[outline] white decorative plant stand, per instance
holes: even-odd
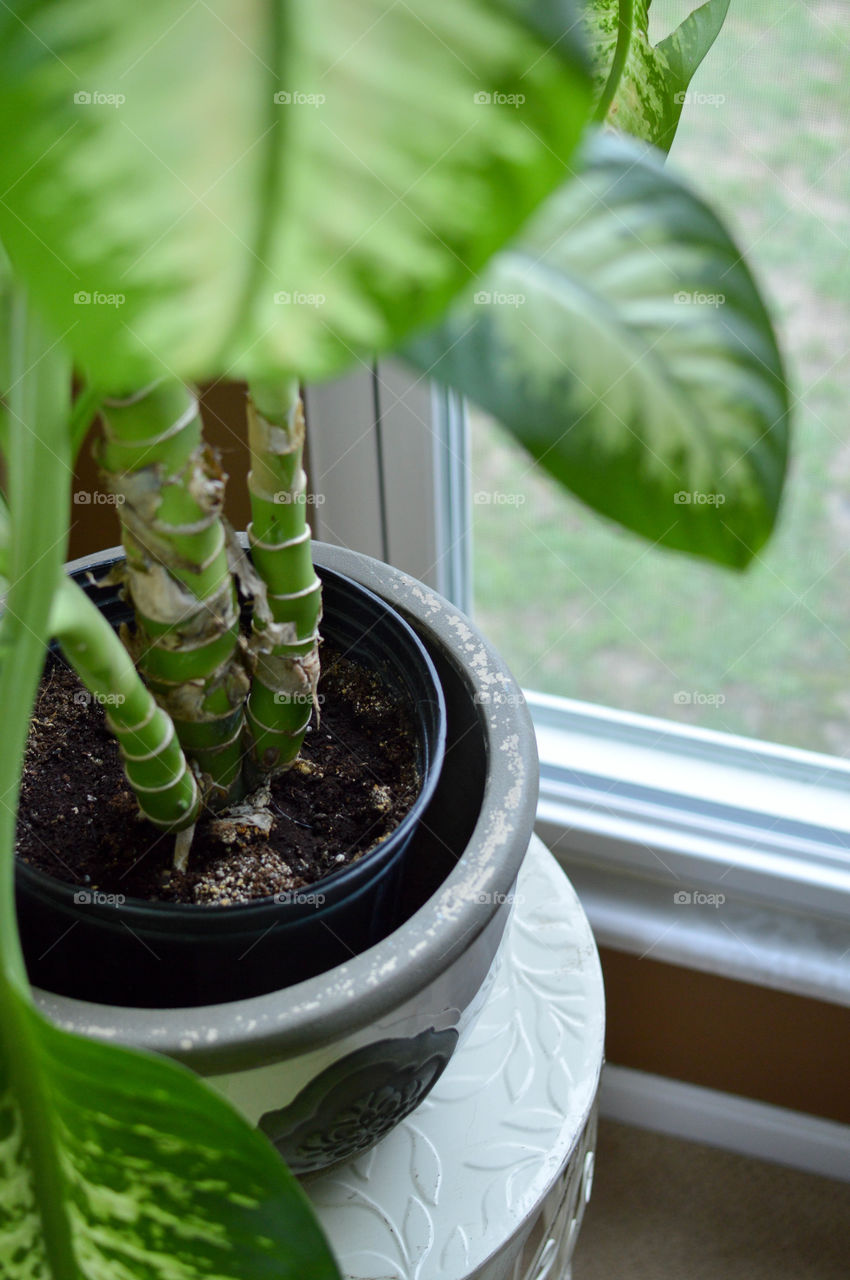
[[[533,840],[518,880],[514,910],[480,1014],[427,1100],[370,1152],[312,1180],[306,1187],[348,1280],[565,1280],[592,1180],[596,1123],[596,1100],[603,1054],[604,999],[599,959],[589,925],[570,882],[538,839]]]

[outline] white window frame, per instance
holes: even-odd
[[[471,526],[466,455],[466,420],[460,399],[390,359],[373,368],[363,367],[337,381],[305,389],[311,488],[318,499],[312,528],[316,538],[382,559],[426,583],[468,612],[471,604]]]
[[[537,828],[569,873],[588,912],[598,942],[628,952],[843,1004],[850,1004],[850,763],[841,759],[691,727],[559,697],[528,693],[542,764]],[[321,500],[315,507],[315,536],[382,558],[426,582],[471,613],[471,514],[467,426],[461,401],[394,361],[384,361],[321,387],[306,390],[311,481]],[[675,901],[682,893],[692,895],[690,904]]]

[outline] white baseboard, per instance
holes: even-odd
[[[603,1070],[600,1104],[601,1114],[613,1120],[664,1133],[841,1180],[850,1181],[850,1126],[729,1094],[608,1063]]]

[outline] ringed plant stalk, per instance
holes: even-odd
[[[108,707],[107,724],[119,743],[128,782],[137,798],[142,815],[161,829],[178,832],[193,826],[200,810],[200,789],[181,748],[170,717],[157,704],[138,673],[127,650],[104,615],[77,584],[63,574],[59,578],[49,614],[48,636],[57,640],[63,654],[89,692],[103,707]],[[0,593],[5,593],[9,564],[10,523],[7,505],[0,494]]]
[[[63,574],[54,596],[50,618],[50,633],[58,639],[62,652],[79,676],[86,689],[107,708],[107,724],[118,742],[124,763],[126,777],[137,798],[142,815],[159,828],[180,832],[194,825],[200,806],[200,790],[183,752],[170,717],[158,705],[140,677],[125,646],[105,618],[81,588]]]
[[[252,386],[247,405],[251,469],[248,481],[252,516],[248,537],[259,587],[255,592],[251,647],[257,661],[246,714],[252,771],[260,778],[281,772],[297,758],[314,706],[319,714],[316,692],[320,669],[319,650],[322,607],[321,584],[313,568],[310,529],[306,519],[307,480],[303,467],[304,419],[297,381],[293,379],[274,384]]]
[[[101,409],[106,434],[99,457],[106,484],[117,499],[126,559],[126,583],[135,613],[136,631],[121,636],[156,701],[173,722],[180,744],[200,776],[203,802],[215,809],[241,798],[243,709],[250,683],[247,648],[240,637],[237,593],[230,567],[226,527],[221,515],[225,479],[214,453],[204,444],[196,396],[179,381],[163,380],[125,399],[103,399]]]

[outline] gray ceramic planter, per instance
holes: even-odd
[[[316,561],[351,577],[391,603],[406,617],[425,643],[440,674],[449,716],[447,755],[440,784],[428,810],[405,887],[406,921],[385,940],[343,965],[282,991],[224,1004],[168,1010],[97,1005],[40,992],[39,1006],[58,1024],[91,1037],[159,1051],[185,1063],[207,1079],[274,1140],[295,1171],[308,1174],[368,1148],[424,1099],[476,1014],[510,911],[511,892],[531,835],[537,796],[537,761],[533,730],[522,695],[503,663],[464,616],[443,598],[400,572],[356,553],[316,544]]]

